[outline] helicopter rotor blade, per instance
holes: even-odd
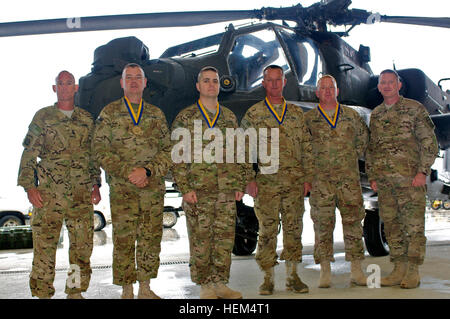
[[[259,10],[231,10],[229,11],[211,11],[189,12],[150,13],[142,14],[133,14],[102,16],[96,16],[73,18],[26,21],[0,23],[0,37],[43,34],[55,33],[74,32],[124,29],[145,28],[178,27],[195,26],[237,20],[257,18],[260,17]]]
[[[418,25],[427,26],[437,27],[450,28],[450,17],[419,17],[397,16],[389,16],[381,15],[381,22],[397,23],[404,24]]]
[[[327,2],[319,2],[305,8],[300,4],[290,7],[282,7],[278,8],[264,7],[259,10],[241,10],[205,11],[150,13],[81,17],[0,23],[0,37],[57,33],[126,29],[145,28],[180,27],[195,26],[248,19],[282,20],[293,21],[307,30],[316,30],[318,24],[325,30],[327,22],[336,25],[371,23],[378,21],[450,28],[450,18],[405,17],[399,16],[387,16],[358,9],[348,10],[351,0],[331,0]]]

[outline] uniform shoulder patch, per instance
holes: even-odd
[[[31,133],[36,136],[37,136],[41,135],[42,131],[42,128],[35,123],[34,122],[29,125],[29,129],[30,133]]]

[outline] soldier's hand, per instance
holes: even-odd
[[[311,183],[305,182],[304,185],[304,196],[306,197],[308,193],[312,190],[312,186]]]
[[[412,182],[412,186],[417,187],[424,186],[426,183],[426,175],[422,173],[417,173]]]
[[[244,192],[236,191],[235,194],[235,200],[238,201],[242,200],[243,196],[244,196]]]
[[[136,184],[135,185],[140,188],[143,188],[147,186],[149,182],[148,178],[147,177],[144,181],[144,182]]]
[[[376,181],[370,181],[370,187],[371,187],[373,191],[377,192],[377,185]]]
[[[128,177],[129,181],[139,187],[144,187],[141,185],[145,185],[144,186],[148,183],[147,178],[146,171],[143,167],[139,167],[137,168],[133,168],[132,172],[128,175]]]
[[[194,204],[198,202],[197,197],[195,191],[192,191],[183,195],[183,200],[190,204]]]
[[[96,205],[97,204],[101,201],[101,195],[99,190],[99,186],[98,185],[94,185],[93,188],[91,195],[91,200],[92,204]]]
[[[27,190],[27,195],[30,202],[34,207],[41,208],[43,207],[43,200],[41,194],[37,188],[31,188]]]
[[[246,193],[253,197],[254,198],[256,198],[258,191],[257,185],[256,181],[253,181],[249,183],[246,188]]]

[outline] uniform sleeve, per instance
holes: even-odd
[[[257,145],[251,144],[251,138],[247,138],[245,144],[245,161],[242,165],[244,184],[246,185],[251,182],[255,180],[257,173],[258,169],[257,156]],[[257,130],[257,128],[250,112],[247,112],[241,121],[240,127],[245,131],[251,129]],[[254,153],[249,153],[251,148],[252,149]],[[249,155],[253,154],[253,156]]]
[[[415,128],[414,132],[420,148],[420,157],[419,164],[418,173],[421,172],[428,176],[431,172],[431,167],[435,160],[438,155],[439,150],[437,140],[434,131],[434,125],[427,112],[425,108],[421,106],[417,115],[415,123]]]
[[[374,124],[376,120],[372,113],[370,122],[369,127],[369,140],[368,145],[365,156],[365,168],[367,176],[369,181],[376,181],[379,179],[376,173],[375,163],[376,161],[375,157],[377,152],[377,143],[376,132],[374,128],[375,126]]]
[[[111,146],[112,138],[113,138],[111,121],[110,116],[107,112],[102,111],[96,122],[93,139],[92,140],[92,148],[94,152],[94,160],[110,175],[114,177],[118,177],[123,179],[127,179],[133,168],[123,161],[118,154],[116,154]]]
[[[357,152],[359,158],[364,158],[368,146],[369,140],[369,131],[367,126],[365,122],[362,117],[358,114],[357,115],[356,123],[357,127],[357,133],[355,143],[356,148]]]
[[[18,185],[23,187],[26,190],[37,186],[36,174],[37,162],[37,158],[41,153],[44,141],[44,123],[40,119],[38,114],[36,114],[28,128],[28,131],[23,141],[23,145],[24,149],[22,155],[19,168],[18,179]]]
[[[190,163],[186,163],[182,161],[180,162],[177,161],[173,164],[172,169],[173,177],[176,183],[178,188],[182,194],[187,194],[193,190],[189,183],[188,176],[189,169]],[[178,114],[174,121],[172,125],[172,133],[180,129],[188,129],[187,119],[185,117],[183,112]],[[180,149],[174,144],[180,143],[189,149],[184,148],[184,152],[190,151],[190,141],[185,141],[183,136],[183,141],[172,141],[173,146],[175,150]]]
[[[92,123],[89,134],[89,141],[91,141],[90,145],[89,164],[89,172],[91,180],[92,185],[101,185],[101,176],[100,165],[95,156],[92,140],[93,140],[94,132],[95,128],[94,123]]]
[[[173,162],[171,157],[171,153],[172,145],[170,138],[170,133],[166,123],[167,123],[166,119],[161,111],[160,118],[158,121],[160,136],[159,140],[158,151],[156,154],[148,164],[146,164],[146,168],[148,168],[154,176],[162,177],[166,176],[168,172],[173,166]]]
[[[234,162],[237,164],[233,166],[235,167],[236,171],[234,175],[238,179],[237,182],[237,187],[234,191],[241,191],[245,192],[246,187],[249,182],[247,176],[246,177],[247,165],[248,165],[246,160],[245,159],[244,163],[239,163],[237,146],[235,148],[235,155]],[[239,127],[237,119],[234,113],[230,112],[232,119],[234,129],[238,129]],[[236,144],[237,145],[237,140],[236,142],[235,140]],[[246,155],[244,152],[244,156]],[[231,165],[233,164],[228,164]]]
[[[314,172],[314,161],[312,147],[312,137],[309,129],[308,128],[306,119],[303,113],[303,120],[301,140],[301,156],[302,154],[301,163],[302,167],[304,171],[305,177],[305,182],[312,183]]]

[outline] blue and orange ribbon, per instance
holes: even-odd
[[[332,128],[334,128],[336,127],[339,116],[340,108],[340,104],[338,103],[336,103],[336,107],[333,119],[330,119],[330,118],[326,112],[323,109],[319,103],[318,108],[318,109],[320,113],[325,119]]]
[[[283,97],[283,101],[282,114],[279,116],[272,105],[271,104],[267,97],[265,99],[265,103],[267,107],[272,114],[278,122],[281,125],[284,120],[287,108],[287,104]]]
[[[215,125],[220,114],[220,107],[219,103],[217,103],[217,107],[215,115],[213,119],[211,120],[209,116],[207,111],[202,104],[200,98],[197,103],[197,105],[200,111],[205,119],[207,123],[209,128],[213,128]]]
[[[134,111],[133,107],[132,107],[130,102],[126,96],[124,96],[124,102],[132,119],[135,126],[138,125],[141,119],[143,112],[143,99],[140,101],[137,113],[137,115]]]

